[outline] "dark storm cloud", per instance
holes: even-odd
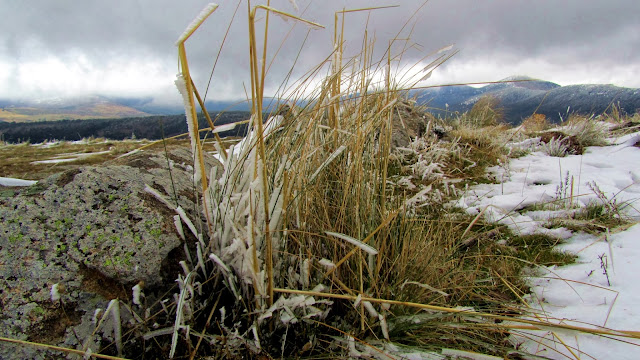
[[[401,37],[411,34],[411,38],[423,51],[408,51],[404,60],[417,60],[426,53],[452,43],[462,51],[441,69],[443,74],[454,73],[453,69],[466,69],[469,74],[456,73],[454,81],[487,76],[484,80],[497,80],[509,71],[541,71],[531,76],[552,77],[556,73],[569,81],[568,73],[575,71],[575,82],[590,71],[601,74],[602,81],[608,82],[605,69],[628,69],[638,80],[628,83],[640,87],[640,74],[636,73],[640,57],[640,0],[430,0],[407,25]],[[84,65],[73,67],[74,71],[104,71],[105,78],[118,71],[113,64],[129,64],[144,68],[147,63],[156,70],[148,74],[167,82],[165,89],[148,89],[150,93],[164,91],[168,97],[175,96],[169,77],[177,71],[175,41],[187,25],[207,2],[201,1],[153,0],[82,1],[68,0],[46,1],[5,1],[0,2],[3,21],[0,25],[0,76],[0,97],[7,96],[7,88],[29,90],[15,75],[22,65],[51,57],[65,64],[73,63],[75,58],[84,57]],[[399,4],[398,8],[347,15],[346,25],[347,56],[358,52],[367,20],[370,38],[375,37],[380,57],[388,42],[419,9],[424,1],[367,1],[363,0],[309,1],[298,0],[299,15],[327,26],[327,30],[311,32],[297,64],[298,75],[323,60],[332,49],[333,12],[340,9]],[[247,86],[248,49],[246,23],[247,4],[243,0],[217,67],[211,92],[221,98],[240,97],[244,93],[243,82]],[[190,63],[199,87],[205,87],[211,67],[238,1],[222,0],[219,8],[187,44]],[[296,25],[271,68],[270,79],[277,84],[288,73],[307,34],[307,27]],[[271,17],[269,54],[274,54],[293,24]],[[272,6],[290,12],[295,12],[289,0],[272,0]],[[259,12],[260,23],[264,25],[264,12]],[[155,78],[148,84],[160,84]],[[97,92],[104,90],[96,83]]]

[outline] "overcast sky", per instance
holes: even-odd
[[[272,6],[325,25],[328,29],[311,32],[304,43],[308,27],[296,25],[273,62],[267,81],[267,91],[278,88],[305,42],[295,67],[294,77],[299,76],[325,59],[332,49],[333,11],[371,6],[400,5],[396,8],[346,15],[346,57],[360,51],[364,30],[368,21],[369,37],[375,37],[379,56],[393,37],[408,23],[399,38],[411,37],[409,45],[413,45],[402,59],[402,66],[414,64],[424,56],[450,44],[460,52],[435,71],[425,85],[464,82],[495,81],[513,75],[528,75],[562,84],[609,83],[626,87],[640,87],[640,0],[432,0],[420,9],[424,0],[272,0]],[[129,97],[154,97],[160,102],[179,102],[180,98],[173,84],[177,71],[177,51],[174,42],[207,2],[190,0],[112,0],[106,1],[52,0],[0,0],[0,98],[18,98],[35,99],[92,94]],[[207,100],[230,100],[244,97],[243,83],[249,89],[248,67],[247,2],[243,0],[214,73]],[[238,4],[238,0],[221,0],[219,8],[186,44],[193,77],[200,91],[205,92],[210,72],[224,34]],[[269,41],[269,62],[294,23],[272,17]],[[404,43],[397,42],[394,50],[399,51]],[[267,2],[253,0],[252,5]]]

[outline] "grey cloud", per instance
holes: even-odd
[[[633,0],[430,0],[404,31],[405,37],[413,27],[412,40],[428,52],[453,42],[461,52],[450,63],[464,63],[479,58],[541,59],[559,66],[575,67],[584,64],[606,64],[610,67],[632,65],[640,60],[640,22],[636,19],[640,11],[640,1]],[[61,57],[73,50],[83,52],[94,64],[105,64],[107,59],[115,57],[153,58],[166,64],[167,69],[177,68],[177,55],[173,43],[205,3],[198,1],[154,0],[75,1],[71,0],[43,1],[0,1],[0,11],[4,16],[0,28],[0,61],[18,63],[31,54],[25,46],[38,42],[41,53]],[[325,58],[332,48],[333,12],[340,9],[401,4],[398,8],[347,15],[345,35],[350,54],[358,52],[367,18],[371,36],[377,39],[378,57],[383,53],[388,42],[424,2],[420,0],[384,1],[347,0],[321,1],[297,0],[302,16],[327,26],[327,30],[311,32],[299,61],[299,74]],[[212,83],[223,97],[243,94],[242,82],[248,85],[248,51],[246,21],[246,1],[242,2]],[[219,9],[187,43],[189,58],[198,87],[206,86],[212,64],[237,2],[221,0]],[[270,72],[272,81],[279,82],[286,75],[307,33],[306,27],[298,25],[289,36]],[[269,41],[269,54],[274,54],[293,23],[272,17]],[[294,11],[288,0],[272,0],[272,6],[290,12]],[[418,59],[425,54],[413,51],[407,54],[406,60]]]

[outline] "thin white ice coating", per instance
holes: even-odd
[[[209,258],[223,270],[228,273],[230,273],[230,270],[224,262],[216,255],[212,253],[209,256]]]
[[[341,154],[346,148],[346,147],[347,146],[343,145],[337,148],[324,162],[323,162],[309,179],[308,182],[310,183],[314,181],[316,177],[320,174],[320,172]]]
[[[172,338],[172,343],[170,351],[169,358],[173,358],[177,345],[178,338],[178,334],[179,330],[183,328],[184,316],[185,307],[186,303],[187,285],[181,289],[179,297],[177,303],[176,316],[174,328]],[[188,284],[192,281],[192,277],[193,273],[189,273],[184,280],[184,284]]]
[[[334,263],[328,259],[324,258],[320,260],[319,259],[319,264],[327,268],[328,269],[332,269],[336,267],[335,263]]]
[[[454,45],[452,44],[447,46],[446,46],[442,48],[437,51],[438,54],[441,53],[448,51],[452,49]]]
[[[208,3],[187,27],[180,37],[178,39],[175,44],[177,46],[188,38],[202,23],[207,17],[217,9],[218,5],[214,3]]]
[[[38,182],[36,181],[19,179],[3,177],[0,177],[0,186],[29,186],[33,185]]]
[[[289,0],[290,3],[294,8],[296,12],[299,11],[299,8],[295,0]]]
[[[50,293],[51,301],[53,302],[57,302],[59,299],[60,301],[59,285],[60,284],[56,283],[51,286]]]
[[[194,225],[188,217],[183,209],[179,206],[180,207],[175,208],[175,210],[183,221],[187,224],[188,228],[189,228],[196,238],[200,238],[200,234],[197,231]]]
[[[227,131],[232,130],[236,127],[237,123],[229,123],[231,124],[226,124],[217,126],[210,132],[214,133],[218,133]]]
[[[379,315],[378,313],[373,306],[371,302],[367,301],[363,301],[364,308],[365,308],[371,317],[377,318]]]
[[[300,269],[300,282],[303,288],[307,288],[309,287],[310,279],[310,264],[311,264],[309,259],[306,259],[301,262]]]
[[[378,316],[380,323],[381,328],[383,335],[386,340],[389,340],[389,330],[385,315],[379,314]]]
[[[465,351],[453,349],[449,349],[443,348],[442,351],[442,355],[446,356],[450,356],[454,358],[460,358],[472,360],[503,360],[504,358],[472,352]]]
[[[174,224],[179,235],[182,240],[186,240],[181,220],[179,215],[175,215],[174,218]]]
[[[141,305],[141,300],[140,298],[142,294],[142,286],[141,288],[140,284],[136,284],[136,285],[132,287],[132,300],[135,305]]]
[[[197,121],[193,116],[193,108],[192,108],[189,96],[189,92],[185,78],[182,74],[177,74],[175,84],[182,97],[185,110],[186,120],[191,143],[191,148],[194,159],[194,183],[199,182],[202,178],[202,170],[200,167],[200,163],[195,155],[197,150],[197,138],[199,135],[194,125]]]
[[[122,342],[121,319],[120,312],[119,299],[115,299],[110,301],[107,310],[111,309],[110,310],[112,316],[113,334],[115,339],[117,352],[118,356],[122,356],[123,343]]]
[[[326,231],[325,232],[326,234],[344,240],[361,249],[371,255],[377,255],[378,251],[376,249],[371,246],[364,243],[350,236],[343,234],[334,232]]]
[[[164,204],[170,209],[175,210],[175,206],[174,206],[167,200],[161,194],[151,187],[149,185],[145,184],[145,186],[144,191],[150,194]]]

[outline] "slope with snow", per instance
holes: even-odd
[[[548,156],[538,151],[491,169],[499,184],[484,184],[473,187],[457,203],[473,214],[483,211],[488,220],[502,223],[521,234],[545,233],[566,239],[561,249],[578,255],[576,263],[571,265],[544,269],[531,279],[532,293],[526,298],[538,319],[590,328],[635,331],[640,330],[640,283],[636,279],[640,269],[640,205],[640,149],[636,145],[640,140],[640,132],[611,140],[609,146],[587,148],[584,154],[560,158]],[[521,332],[514,340],[534,354],[552,359],[640,359],[640,340],[622,337],[616,338],[574,332],[550,330]],[[631,225],[594,235],[562,228],[547,228],[552,217],[565,217],[592,202],[616,204],[621,210],[621,215],[630,219]]]

